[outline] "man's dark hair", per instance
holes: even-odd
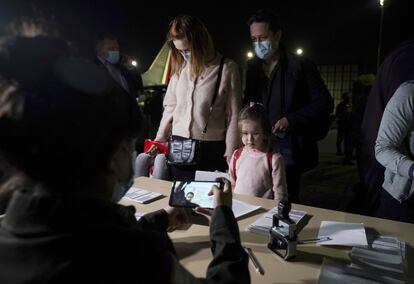
[[[341,94],[341,99],[344,100],[349,100],[350,99],[350,95],[349,92],[345,92]]]
[[[281,28],[279,18],[277,15],[269,11],[262,9],[257,11],[249,18],[248,22],[248,27],[250,27],[252,23],[256,22],[257,23],[268,23],[271,31],[276,32],[280,30]]]
[[[118,37],[113,33],[109,33],[110,32],[106,33],[101,33],[97,35],[96,36],[94,40],[95,46],[95,47],[99,44],[103,42],[104,40],[109,39],[115,41],[117,41],[119,44],[119,40]]]
[[[110,79],[106,73],[98,67],[83,59],[74,57],[63,40],[47,37],[23,38],[13,39],[0,54],[0,75],[4,83],[16,84],[17,89],[14,95],[24,100],[22,117],[0,117],[0,149],[10,164],[47,188],[60,191],[72,190],[89,185],[94,186],[107,173],[109,160],[119,143],[126,138],[135,136],[139,132],[140,119],[137,103]]]

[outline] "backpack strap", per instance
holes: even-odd
[[[240,157],[242,152],[244,148],[245,147],[241,147],[237,149],[236,149],[233,156],[232,171],[235,183],[237,179],[236,170],[236,163],[239,158]]]
[[[271,151],[267,153],[268,164],[270,173],[271,176],[272,174],[272,162],[273,152]]]

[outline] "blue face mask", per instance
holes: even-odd
[[[266,60],[270,58],[273,53],[272,45],[270,41],[268,40],[264,41],[257,41],[253,43],[254,49],[257,56],[258,57],[263,60]]]
[[[129,178],[125,181],[117,181],[114,186],[112,197],[112,201],[115,203],[119,202],[121,199],[132,186],[134,182],[135,165],[135,161],[137,154],[136,150],[132,153],[131,164],[131,172]]]
[[[120,58],[120,52],[118,51],[108,51],[108,56],[106,60],[112,64],[115,64],[119,62]]]

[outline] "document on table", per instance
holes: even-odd
[[[145,215],[146,214],[141,212],[137,212],[134,214],[137,221],[139,221],[141,217]]]
[[[215,172],[209,171],[196,171],[195,176],[195,180],[198,181],[214,181],[218,178],[224,177],[225,178],[229,180],[230,180],[230,176],[228,173],[216,171]]]
[[[335,221],[322,221],[319,229],[318,238],[326,237],[330,237],[331,240],[321,242],[320,245],[332,245],[355,246],[361,246],[365,247],[368,245],[365,230],[363,223],[333,222]]]
[[[261,208],[260,206],[257,206],[246,203],[236,199],[233,199],[232,206],[232,210],[236,219],[240,217],[248,214],[257,210]]]
[[[143,204],[149,203],[158,199],[164,196],[160,193],[147,190],[136,187],[131,187],[125,195],[124,197],[130,200]]]
[[[355,268],[345,262],[333,260],[325,257],[322,264],[318,284],[329,284],[333,283],[344,284],[378,284],[382,283],[395,284],[401,284],[405,283],[403,280],[396,278],[391,275],[386,273],[382,273],[378,269],[375,273],[371,270]]]
[[[269,235],[269,231],[272,226],[273,219],[273,215],[278,213],[278,207],[274,207],[250,225],[248,226],[248,230],[252,232],[264,235]],[[306,212],[297,210],[291,210],[289,214],[290,219],[294,221],[297,225],[298,229],[304,226],[303,222],[302,221],[306,215]]]
[[[257,206],[246,203],[236,199],[232,199],[232,210],[234,215],[236,219],[240,217],[244,216],[261,208],[260,206]],[[199,213],[194,216],[192,216],[192,219],[194,224],[203,225],[209,225],[211,219],[211,215],[207,214]]]
[[[350,254],[351,266],[354,267],[370,271],[376,274],[386,273],[391,277],[402,280],[404,277],[404,272],[407,267],[405,253],[406,255],[406,246],[405,242],[400,240],[397,238],[389,236],[376,235],[371,243],[369,242],[369,248],[353,247]],[[370,236],[369,234],[368,239],[371,241]]]

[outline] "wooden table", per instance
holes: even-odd
[[[273,208],[277,204],[272,200],[234,194],[233,198],[255,205],[259,205],[265,209],[242,218],[238,222],[242,241],[244,245],[251,247],[264,270],[264,275],[257,274],[250,263],[249,265],[252,283],[317,283],[321,264],[325,256],[340,259],[348,259],[350,247],[340,247],[320,246],[315,244],[297,245],[298,256],[290,261],[285,261],[270,251],[267,247],[268,238],[248,231],[246,227],[261,216],[267,210]],[[383,235],[396,237],[410,244],[414,244],[414,224],[405,223],[347,213],[301,205],[293,204],[293,209],[305,211],[313,217],[299,235],[299,239],[305,239],[316,238],[322,220],[364,223],[366,230],[374,230]],[[180,262],[197,277],[204,277],[207,266],[212,258],[209,241],[208,226],[194,225],[188,231],[177,231],[170,234],[175,246]],[[167,206],[171,186],[170,182],[140,177],[135,180],[135,186],[145,189],[162,193],[165,197],[149,204],[144,205],[125,199],[120,200],[122,204],[135,206],[138,212],[150,212]],[[412,257],[412,252],[408,248],[408,262]],[[409,271],[411,280],[414,273]]]

